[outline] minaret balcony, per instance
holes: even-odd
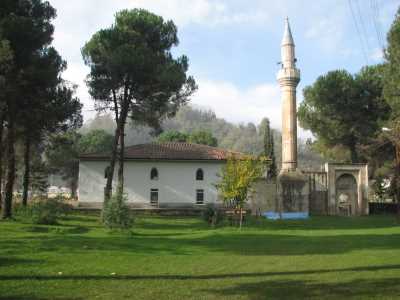
[[[278,81],[283,80],[291,80],[297,82],[301,81],[300,80],[300,70],[296,68],[283,68],[278,71],[277,76]]]

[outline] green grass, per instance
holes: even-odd
[[[210,230],[200,219],[190,218],[138,216],[130,233],[110,233],[99,225],[96,216],[72,215],[56,226],[39,226],[21,222],[0,222],[0,299],[184,299],[400,299],[400,228],[392,217],[382,216],[353,218],[329,217],[317,217],[303,221],[253,221],[240,230],[228,226]]]

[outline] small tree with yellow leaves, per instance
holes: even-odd
[[[246,155],[233,155],[228,158],[226,165],[222,169],[220,176],[220,181],[215,185],[223,198],[224,202],[230,206],[240,210],[240,218],[239,225],[241,228],[243,216],[243,208],[248,198],[249,193],[252,192],[251,187],[255,181],[263,176],[269,161],[265,156],[257,157]]]

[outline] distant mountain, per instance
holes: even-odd
[[[252,123],[242,124],[236,124],[228,122],[222,118],[218,118],[212,110],[206,110],[188,105],[181,108],[177,113],[175,117],[165,120],[162,125],[163,130],[177,130],[183,132],[190,133],[196,130],[209,130],[218,140],[218,146],[222,148],[253,154],[261,154],[263,147],[263,138],[260,126]],[[131,145],[152,142],[156,137],[152,135],[151,128],[141,125],[129,124],[126,129],[126,136],[125,145]],[[319,154],[312,151],[308,145],[303,140],[299,140],[299,162],[301,167],[314,168],[318,168],[323,161]],[[93,119],[87,121],[81,129],[82,134],[95,129],[102,129],[112,134],[114,133],[115,123],[111,114],[98,115]],[[281,135],[280,131],[273,129],[275,145],[275,151],[278,167],[281,157]]]

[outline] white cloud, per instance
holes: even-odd
[[[190,24],[200,24],[210,26],[225,24],[259,23],[268,20],[273,14],[272,10],[262,9],[256,10],[252,7],[240,5],[232,5],[226,1],[220,0],[126,0],[72,0],[68,1],[62,0],[50,0],[51,4],[58,9],[58,13],[67,13],[69,16],[69,23],[74,27],[79,26],[82,30],[100,23],[104,25],[105,21],[110,25],[113,19],[115,13],[123,9],[141,8],[146,9],[167,19],[171,19],[179,26],[184,26]],[[75,21],[79,19],[79,24]]]
[[[305,38],[311,40],[311,44],[312,43],[317,46],[325,52],[330,54],[334,53],[339,54],[342,56],[349,56],[355,53],[354,49],[344,47],[345,43],[345,34],[346,30],[344,25],[344,23],[341,19],[341,15],[334,15],[324,18],[318,19],[314,19],[309,28],[305,32]]]
[[[270,18],[266,10],[262,11],[247,10],[247,11],[233,9],[231,5],[226,5],[227,1],[209,0],[167,0],[155,0],[151,1],[147,0],[131,0],[128,2],[130,7],[139,7],[147,9],[168,19],[172,19],[178,25],[182,26],[193,23],[211,26],[227,24],[260,23]]]
[[[383,59],[383,49],[379,48],[375,48],[370,54],[370,59],[374,62],[381,62]]]
[[[215,111],[218,116],[235,123],[246,122],[250,122],[259,123],[264,116],[269,118],[273,127],[280,127],[280,96],[279,87],[275,84],[268,83],[259,85],[246,89],[241,89],[229,82],[219,81],[219,82],[207,80],[198,80],[199,89],[192,99],[192,103],[202,106],[210,108]]]
[[[50,0],[51,4],[57,9],[58,16],[54,23],[56,29],[54,44],[61,54],[69,62],[69,67],[64,77],[69,80],[79,85],[77,93],[84,105],[84,112],[85,120],[93,115],[93,102],[88,94],[84,79],[89,70],[83,64],[80,52],[81,47],[88,41],[93,33],[112,24],[117,11],[139,7],[147,9],[168,19],[172,19],[180,28],[190,25],[197,25],[193,35],[202,30],[202,27],[231,26],[238,28],[242,25],[261,25],[274,35],[281,36],[284,16],[292,16],[296,25],[294,29],[299,35],[304,32],[304,26],[312,27],[305,33],[310,43],[321,45],[327,49],[337,49],[340,44],[339,40],[343,39],[343,25],[338,26],[343,16],[342,7],[338,11],[323,14],[324,10],[323,6],[305,7],[303,1],[276,1],[252,0],[251,5],[246,1],[208,0],[66,0]],[[209,107],[216,111],[217,115],[234,122],[253,122],[257,123],[264,117],[269,117],[274,128],[281,128],[281,110],[278,84],[272,83],[265,83],[245,88],[239,87],[232,83],[224,81],[213,81],[213,66],[204,65],[205,70],[210,67],[211,71],[192,75],[205,79],[199,81],[200,89],[193,99],[193,103]],[[304,18],[305,15],[322,16],[320,22],[315,18]],[[249,28],[249,34],[255,34],[255,26]],[[341,13],[338,20],[330,15]],[[299,135],[303,135],[303,131],[299,130]]]
[[[93,116],[93,102],[88,93],[84,80],[89,70],[84,66],[80,50],[90,38],[92,34],[101,28],[109,27],[113,22],[115,13],[123,9],[138,8],[144,8],[162,16],[166,19],[172,19],[179,27],[191,24],[199,24],[207,26],[211,26],[248,23],[251,22],[261,22],[269,17],[262,9],[255,13],[254,10],[247,10],[247,12],[225,4],[227,2],[216,0],[193,0],[189,1],[185,0],[108,0],[72,0],[68,1],[62,0],[50,0],[51,4],[57,9],[57,17],[54,22],[55,27],[54,40],[53,45],[68,62],[68,68],[64,75],[64,78],[78,85],[77,93],[84,105],[84,115],[85,119]]]
[[[89,119],[95,116],[96,113],[94,107],[94,102],[90,95],[89,96],[88,90],[84,81],[85,81],[86,76],[89,72],[89,69],[82,64],[73,63],[69,64],[67,70],[64,72],[63,77],[66,80],[72,83],[77,85],[76,95],[80,100],[83,105],[83,115],[85,120]]]
[[[191,103],[204,107],[212,109],[218,117],[224,118],[228,121],[235,123],[244,123],[251,122],[258,124],[264,117],[268,117],[271,123],[271,127],[281,130],[281,102],[280,89],[277,83],[265,83],[253,86],[246,89],[242,89],[229,82],[221,81],[198,80],[199,89],[192,99]],[[306,138],[311,137],[311,133],[299,128],[299,137]]]

